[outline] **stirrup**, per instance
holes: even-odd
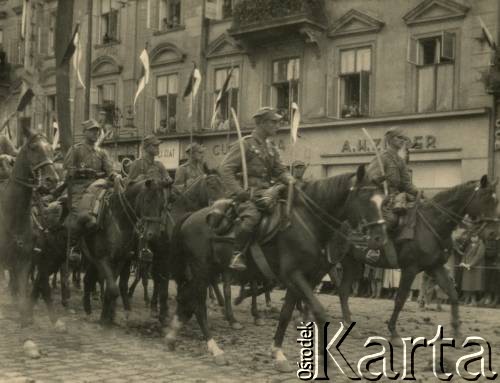
[[[245,263],[243,258],[243,254],[240,252],[237,252],[233,253],[229,267],[230,268],[234,270],[240,271],[244,271],[247,267]]]

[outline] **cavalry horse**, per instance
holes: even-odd
[[[34,242],[31,215],[33,191],[40,188],[51,189],[57,184],[58,176],[53,161],[53,153],[51,145],[44,136],[26,128],[24,132],[26,140],[17,157],[8,182],[4,184],[1,195],[0,212],[0,261],[9,271],[13,287],[17,294],[20,322],[25,332],[33,321],[33,305],[29,296],[28,289],[29,275],[32,265]],[[57,318],[49,302],[47,303],[50,318],[57,330],[64,330],[65,326],[63,322]],[[30,357],[39,357],[39,353],[35,343],[28,339],[25,343],[25,350]],[[25,338],[30,339],[27,333]]]
[[[266,260],[270,268],[287,287],[285,301],[280,314],[279,323],[272,347],[272,352],[278,371],[291,371],[292,367],[288,362],[281,348],[285,333],[292,316],[295,305],[299,299],[304,299],[310,306],[320,329],[328,319],[325,309],[313,292],[313,288],[323,275],[318,271],[326,267],[327,261],[322,251],[342,216],[350,219],[355,226],[360,222],[365,229],[373,247],[382,247],[386,240],[385,227],[381,214],[383,195],[378,187],[370,182],[366,176],[364,166],[360,166],[356,174],[345,174],[309,183],[302,192],[297,189],[288,225],[270,241],[261,245]],[[213,252],[211,241],[213,234],[206,223],[207,215],[211,209],[205,208],[191,215],[176,228],[172,242],[175,250],[171,256],[176,258],[172,265],[177,265],[174,275],[178,287],[177,302],[177,311],[172,320],[165,338],[167,345],[173,350],[180,329],[194,314],[200,326],[210,354],[215,357],[216,364],[226,364],[224,352],[219,347],[212,336],[208,323],[206,301],[206,289],[211,280],[216,261]],[[222,245],[218,250],[218,259],[229,259],[232,251],[232,244],[228,244],[222,256]],[[258,272],[252,257],[248,257],[248,272]]]
[[[396,344],[401,344],[401,339],[396,328],[398,317],[408,297],[413,282],[417,274],[423,271],[433,277],[442,290],[450,297],[452,322],[455,338],[460,336],[459,328],[460,324],[458,305],[458,295],[453,281],[444,265],[449,257],[452,245],[451,234],[462,221],[466,215],[474,219],[479,226],[477,232],[487,239],[496,238],[498,229],[496,216],[497,198],[495,192],[496,182],[489,183],[487,176],[483,176],[480,181],[470,181],[441,192],[429,200],[421,203],[417,206],[416,219],[413,238],[397,243],[398,262],[402,271],[402,277],[395,301],[395,306],[388,325],[392,340]],[[353,282],[354,270],[359,264],[352,246],[342,262],[344,271],[339,291],[343,317],[346,324],[352,323],[348,300]],[[382,256],[375,266],[389,268]]]
[[[141,222],[146,218],[137,216],[138,205],[148,200],[148,206],[152,206],[156,209],[155,216],[161,211],[163,204],[163,197],[158,191],[158,187],[153,181],[145,180],[131,184],[124,191],[120,179],[115,179],[113,191],[104,197],[104,206],[101,214],[99,226],[95,231],[85,234],[81,242],[82,252],[90,260],[84,280],[84,308],[87,314],[91,313],[90,297],[98,277],[106,282],[101,314],[101,323],[108,326],[114,322],[117,296],[121,294],[126,310],[128,299],[128,280],[120,279],[120,286],[117,285],[117,279],[122,273],[125,267],[129,267],[131,255],[134,251],[137,243],[137,236],[151,237],[153,234],[141,228]]]

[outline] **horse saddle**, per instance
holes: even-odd
[[[87,214],[90,214],[95,217],[98,226],[100,226],[102,217],[102,214],[104,207],[105,196],[112,194],[110,188],[112,186],[107,180],[103,179],[99,179],[95,181],[88,187],[79,203],[78,208],[79,214],[83,216]]]
[[[235,238],[234,227],[237,216],[235,202],[231,199],[221,199],[214,202],[207,216],[207,223],[212,229],[214,239],[221,238]],[[280,200],[269,210],[263,212],[261,220],[257,226],[253,242],[261,244],[265,244],[271,241],[274,237],[282,228],[284,224],[285,208],[286,210],[285,202]]]
[[[415,232],[415,228],[417,216],[417,209],[422,195],[418,192],[417,198],[413,201],[407,201],[405,208],[405,214],[399,215],[398,220],[398,224],[394,232],[393,237],[397,243],[404,240],[410,240],[414,238]]]

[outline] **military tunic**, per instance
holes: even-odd
[[[138,181],[144,179],[152,179],[158,181],[172,181],[164,165],[159,161],[151,160],[145,157],[136,160],[130,165],[129,178],[130,182]]]
[[[243,142],[247,166],[248,182],[251,194],[256,191],[268,188],[277,182],[288,183],[293,178],[281,161],[278,149],[272,141],[259,138],[254,130],[252,135],[244,137]],[[235,142],[232,146],[220,165],[219,170],[228,197],[233,198],[243,191],[242,158],[239,142]],[[262,214],[251,200],[240,204],[238,208],[238,214],[240,218],[240,226],[236,231],[237,236],[241,233],[251,233],[260,220]]]
[[[5,136],[0,136],[0,155],[6,154],[14,157],[18,154],[17,150],[9,139]]]
[[[416,195],[418,191],[411,181],[411,174],[404,160],[398,155],[397,151],[391,148],[387,148],[381,155],[381,158],[388,186],[389,195],[405,192],[412,195]],[[382,175],[377,158],[374,158],[369,165],[367,170],[372,179],[376,179],[377,177]]]
[[[64,162],[64,167],[67,172],[67,177],[71,179],[71,202],[72,200],[71,213],[78,216],[80,202],[88,188],[96,179],[109,176],[113,173],[113,168],[112,163],[106,151],[85,143],[79,143],[70,148]],[[83,172],[86,170],[92,170],[97,174]]]
[[[174,186],[181,192],[182,192],[188,187],[197,179],[202,176],[206,174],[202,164],[196,164],[190,161],[188,161],[177,169],[175,176]]]

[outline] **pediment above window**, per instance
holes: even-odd
[[[212,58],[216,57],[225,56],[244,53],[243,48],[231,37],[227,33],[223,33],[217,38],[209,44],[207,51],[207,58]]]
[[[350,35],[368,33],[377,33],[384,26],[384,22],[374,17],[355,9],[351,9],[333,24],[329,31],[328,36],[333,37]]]
[[[461,18],[465,17],[470,8],[462,4],[452,0],[424,0],[424,1],[407,13],[403,18],[407,25],[411,25],[423,23],[442,21],[448,19]]]
[[[156,46],[151,50],[150,55],[150,64],[152,67],[161,65],[185,62],[186,54],[176,46],[170,43],[163,43]]]
[[[115,59],[110,56],[99,56],[92,64],[91,71],[92,77],[97,77],[111,75],[118,75],[122,72],[123,67],[119,65]]]

